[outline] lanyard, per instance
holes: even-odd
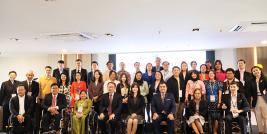
[[[209,85],[211,89],[211,95],[214,95],[214,90],[215,82],[213,83],[214,82],[209,82]]]

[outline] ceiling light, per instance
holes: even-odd
[[[261,40],[261,44],[267,44],[267,40],[263,40],[262,42]]]

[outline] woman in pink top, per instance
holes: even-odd
[[[216,78],[216,80],[223,82],[226,78],[226,74],[222,67],[222,63],[221,60],[216,60],[215,63]]]
[[[185,103],[186,101],[187,103],[189,99],[191,99],[193,98],[189,98],[189,96],[193,96],[194,90],[198,88],[201,89],[201,90],[203,97],[206,93],[205,86],[203,82],[204,81],[199,80],[199,75],[197,71],[193,70],[191,73],[191,78],[192,79],[188,80],[186,87]]]

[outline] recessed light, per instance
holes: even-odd
[[[267,44],[267,40],[263,40],[262,42],[261,40],[261,44]]]

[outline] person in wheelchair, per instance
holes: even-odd
[[[208,107],[207,103],[204,99],[200,99],[202,98],[201,89],[197,88],[196,88],[193,93],[193,97],[194,99],[190,101],[187,108],[187,112],[186,114],[188,119],[187,122],[189,126],[191,126],[196,134],[202,134],[204,133],[203,128],[203,126],[205,122],[205,118],[207,114]]]
[[[241,129],[241,134],[245,134],[246,132],[246,111],[247,113],[250,109],[249,104],[246,99],[244,95],[242,93],[238,93],[238,89],[239,89],[238,85],[240,85],[236,82],[234,80],[231,84],[230,82],[230,94],[226,94],[223,96],[223,100],[222,109],[225,110],[225,122],[226,128],[225,130],[227,134],[231,134],[232,132],[232,121],[236,121],[240,127]]]
[[[221,105],[222,95],[223,84],[215,79],[215,72],[214,70],[210,70],[208,76],[209,76],[209,80],[204,81],[205,86],[206,90],[206,96],[208,104],[209,117],[211,117],[211,121],[212,125],[213,134],[217,134],[219,124],[220,116],[220,109]]]
[[[31,134],[32,132],[32,126],[31,115],[33,110],[34,102],[33,98],[30,96],[25,94],[26,92],[26,90],[23,84],[19,84],[17,88],[17,93],[18,95],[12,98],[11,99],[9,103],[9,107],[11,114],[11,122],[14,128],[13,129],[13,134]]]
[[[80,94],[80,100],[76,101],[74,105],[74,108],[72,118],[72,133],[75,134],[85,134],[86,124],[86,119],[90,111],[92,105],[92,101],[89,99],[87,99],[87,96],[86,91],[81,91]]]
[[[134,82],[131,86],[131,91],[130,95],[128,99],[128,106],[129,116],[127,118],[127,134],[135,134],[137,130],[138,124],[144,117],[145,100],[143,96],[140,93],[140,88],[138,84]]]
[[[59,128],[61,116],[61,110],[66,108],[66,98],[64,94],[59,93],[59,88],[57,84],[58,83],[55,83],[51,84],[51,93],[47,94],[44,99],[43,103],[41,105],[44,111],[44,114],[43,114],[41,127],[43,132],[45,132],[49,131],[50,123],[54,122],[53,130],[59,131]]]
[[[153,124],[154,128],[155,134],[160,134],[160,123],[163,121],[167,121],[168,133],[169,134],[173,134],[174,124],[174,119],[175,121],[174,115],[176,111],[176,107],[175,100],[173,94],[169,93],[167,93],[167,84],[163,81],[159,83],[159,89],[160,93],[154,95],[152,99],[152,103],[151,107]]]
[[[107,87],[108,91],[109,92],[102,95],[102,99],[100,103],[99,110],[100,114],[98,118],[99,118],[99,126],[101,130],[101,134],[107,134],[106,123],[107,121],[110,125],[111,134],[114,134],[117,127],[121,118],[120,113],[121,115],[122,99],[122,98],[120,94],[115,92],[116,86],[117,85],[113,82],[108,82]]]

